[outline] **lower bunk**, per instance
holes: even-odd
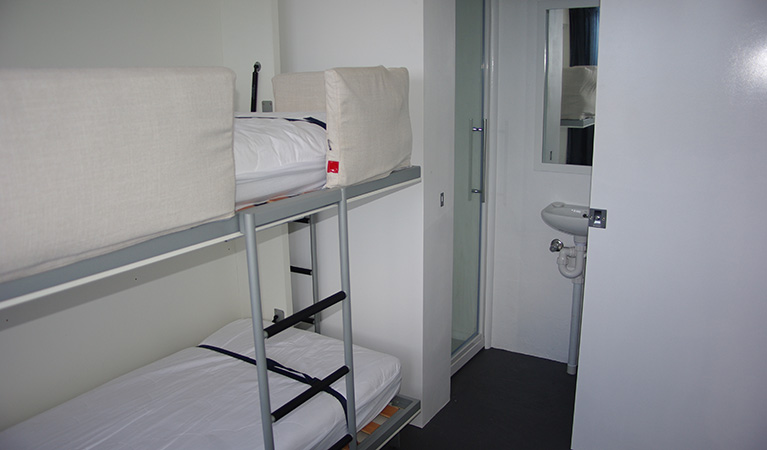
[[[0,448],[17,449],[73,449],[98,448],[121,449],[155,448],[222,449],[263,448],[262,430],[257,372],[252,366],[254,359],[253,331],[251,319],[240,319],[225,326],[208,337],[197,347],[188,348],[122,376],[0,433]],[[419,402],[397,395],[401,382],[400,364],[398,358],[354,345],[354,371],[358,440],[364,439],[358,448],[380,448],[419,412]],[[322,335],[291,328],[267,340],[266,351],[270,366],[269,379],[271,403],[276,410],[307,389],[307,384],[330,375],[344,360],[344,342]],[[331,385],[331,389],[316,396],[274,423],[274,440],[276,449],[329,449],[346,434],[345,385],[341,379]]]

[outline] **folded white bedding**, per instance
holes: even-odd
[[[0,448],[27,449],[172,449],[196,449],[263,448],[260,418],[256,368],[252,365],[207,349],[189,348],[116,379],[0,433]],[[273,425],[277,449],[326,449],[345,434],[345,417],[339,401],[323,392]],[[335,339],[290,328],[267,341],[267,356],[293,369],[321,378],[343,365],[343,343]],[[399,361],[395,357],[355,346],[354,353],[358,429],[376,416],[398,391],[401,378]],[[254,358],[251,319],[240,319],[222,328],[203,342]],[[270,397],[273,410],[307,388],[304,384],[270,372]],[[332,387],[345,396],[345,382],[343,378]]]
[[[327,150],[327,138],[324,126],[325,113],[244,113],[236,115],[234,126],[234,152],[236,179],[236,203],[238,208],[268,200],[277,197],[296,194],[321,188],[326,184],[325,161]]]

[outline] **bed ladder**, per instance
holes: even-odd
[[[344,353],[344,365],[322,381],[323,386],[328,385],[345,376],[347,409],[347,434],[331,448],[340,448],[348,444],[350,450],[357,450],[356,433],[356,410],[354,390],[352,336],[348,238],[347,196],[346,187],[338,190],[340,198],[332,202],[337,204],[338,212],[339,244],[341,276],[341,291],[302,310],[264,329],[261,305],[256,239],[256,213],[247,209],[240,212],[239,221],[240,230],[246,238],[246,250],[254,339],[255,345],[262,426],[265,450],[274,450],[273,423],[323,390],[322,386],[311,387],[285,405],[272,412],[270,403],[265,345],[266,339],[339,302],[342,304]]]
[[[310,268],[301,267],[292,265],[290,267],[291,273],[308,276],[311,277],[312,300],[312,304],[317,304],[320,300],[319,298],[317,253],[316,242],[316,214],[307,216],[292,222],[308,225],[309,230],[310,248]],[[319,313],[305,322],[313,325],[315,333],[321,333],[321,318]]]

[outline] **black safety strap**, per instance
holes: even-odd
[[[322,380],[296,370],[287,367],[271,359],[267,358],[267,369],[274,372],[305,384],[312,386],[319,384]],[[253,365],[257,365],[256,360],[247,356],[236,353],[219,347],[202,344],[197,347],[214,351],[231,357]],[[345,397],[333,388],[329,386],[323,389],[323,391],[335,397],[340,403],[344,411],[344,415],[348,418],[346,414],[347,410],[347,403]]]
[[[326,123],[320,120],[313,117],[306,117],[302,119],[286,119],[292,121],[299,120],[307,122],[313,124],[317,125],[324,129],[327,129]]]
[[[274,117],[262,117],[240,116],[236,116],[236,118],[241,119],[254,119],[285,120],[291,122],[305,122],[316,125],[324,129],[327,129],[327,126],[325,122],[310,116],[309,117],[301,118]]]

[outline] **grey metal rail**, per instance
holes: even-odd
[[[313,303],[318,303],[319,299],[319,292],[317,248],[316,215],[311,215],[309,218],[310,246],[311,271],[312,273],[312,299]],[[321,333],[321,315],[319,312],[314,318],[314,331],[317,333]]]
[[[0,284],[0,304],[4,301],[58,286],[73,281],[119,269],[134,263],[172,254],[206,242],[220,242],[230,237],[239,237],[239,227],[236,216],[229,219],[207,223],[190,229],[170,234],[139,243],[104,255],[94,257],[65,266],[27,277],[13,280]]]
[[[251,304],[252,320],[258,381],[259,395],[262,429],[265,450],[274,450],[274,442],[272,422],[273,421],[269,391],[266,353],[265,348],[265,334],[263,330],[263,322],[258,264],[254,214],[240,214],[241,231],[245,235],[246,243],[246,253],[250,300]]]
[[[309,229],[310,251],[310,260],[311,268],[300,267],[291,265],[290,269],[292,273],[304,275],[311,277],[312,298],[312,304],[319,303],[318,267],[317,250],[316,213],[297,220],[293,223],[300,223],[308,225]],[[313,324],[315,333],[321,333],[321,316],[319,312],[312,318],[308,318],[303,322]]]
[[[349,251],[348,240],[348,217],[347,193],[346,188],[341,188],[341,198],[338,205],[339,248],[340,252],[341,279],[342,289],[347,295],[342,304],[343,333],[345,365],[351,369],[345,378],[346,384],[347,410],[347,424],[348,432],[352,437],[356,437],[356,409],[353,362],[352,325],[351,298]],[[350,450],[356,450],[358,445],[355,438],[349,444]]]
[[[359,444],[358,450],[376,450],[380,449],[396,435],[401,430],[414,419],[416,415],[420,413],[421,409],[419,400],[412,399],[398,394],[389,404],[399,409],[398,411],[377,428],[374,432]]]

